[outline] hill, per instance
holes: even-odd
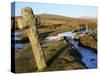
[[[92,21],[90,18],[86,19],[83,18],[85,17],[81,18],[83,17],[79,18],[76,18],[63,16],[52,14],[39,14],[35,16],[39,16],[40,17],[41,25],[40,23],[41,27],[44,26],[52,25],[55,26],[53,25],[58,26],[56,25],[61,26],[61,25],[65,26],[69,26],[74,28],[75,27],[79,27],[80,24],[87,24],[91,25],[91,24],[93,25],[89,27],[96,28],[96,24],[97,20],[96,19],[92,19]],[[18,28],[17,25],[16,19],[20,17],[21,16],[15,16],[17,17],[12,16],[11,19],[12,24],[11,22],[12,27],[14,24],[16,28]],[[51,28],[53,28],[52,26]]]

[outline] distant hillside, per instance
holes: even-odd
[[[94,21],[88,18],[89,19],[85,19],[81,17],[82,18],[75,18],[62,16],[53,14],[39,14],[35,16],[39,16],[40,18],[41,24],[39,25],[43,26],[47,26],[54,25],[52,26],[56,25],[55,26],[57,25],[61,25],[66,26],[66,25],[70,27],[77,27],[81,24],[90,24],[90,27],[92,23],[92,28],[96,28],[97,20]],[[11,24],[12,26],[15,25],[16,29],[17,27],[18,29],[16,19],[20,17],[21,16],[16,16],[18,17],[11,17],[11,21],[12,23]]]
[[[69,17],[62,16],[58,15],[50,14],[39,14],[41,15],[37,15],[40,17],[41,21],[41,23],[46,25],[59,24],[63,24],[67,22],[68,21],[73,20],[71,19],[75,20],[73,18]]]
[[[97,17],[91,17],[87,16],[83,16],[81,17],[80,18],[80,19],[89,20],[93,22],[97,22]]]
[[[92,22],[91,19],[89,20],[89,19],[88,20],[83,18],[83,19],[81,18],[66,17],[66,16],[55,15],[55,14],[41,14],[37,16],[40,16],[40,17],[42,21],[49,20],[49,21],[55,22],[56,21],[57,23],[60,23],[61,22],[61,23],[68,23],[68,22],[72,22],[73,21],[73,22]],[[95,22],[95,21],[92,21]],[[58,21],[58,22],[57,21]],[[46,23],[46,22],[45,23]],[[44,24],[44,23],[43,24]]]

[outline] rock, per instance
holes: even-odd
[[[92,50],[97,51],[97,41],[90,35],[85,35],[79,39],[79,45],[89,48],[94,49]]]

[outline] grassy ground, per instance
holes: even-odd
[[[71,45],[66,43],[65,45],[64,41],[60,41],[56,42],[52,41],[54,42],[49,42],[42,45],[43,47],[43,51],[45,55],[47,65],[48,66],[44,69],[40,71],[50,71],[65,70],[71,70],[78,69],[82,69],[86,68],[80,60],[81,60],[81,57],[75,49],[73,46],[73,48],[70,46]],[[37,72],[38,70],[37,71],[37,66],[35,62],[34,56],[32,52],[30,44],[26,44],[26,45],[23,49],[16,51],[15,60],[16,58],[15,68],[16,66],[16,71],[17,73],[20,72],[18,73],[23,72]]]

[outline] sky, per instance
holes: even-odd
[[[98,16],[97,13],[97,7],[95,6],[85,6],[81,5],[83,6],[79,5],[75,5],[63,4],[52,4],[48,3],[50,4],[46,3],[42,3],[30,2],[16,2],[15,5],[15,16],[18,16],[22,14],[20,12],[22,8],[27,7],[31,7],[33,10],[34,14],[53,14],[65,16],[76,17],[88,16],[91,17],[97,17]],[[10,14],[13,15],[14,17],[14,14]],[[12,8],[14,8],[13,6]]]

